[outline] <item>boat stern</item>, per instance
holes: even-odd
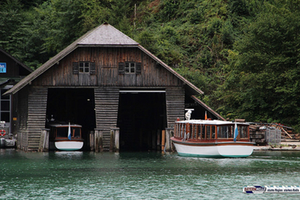
[[[83,141],[56,141],[55,143],[55,147],[59,150],[70,151],[80,150],[83,146]]]

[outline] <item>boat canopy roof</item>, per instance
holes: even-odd
[[[58,128],[69,127],[69,124],[50,124],[49,126]],[[80,128],[83,126],[76,124],[70,124],[70,127]]]
[[[182,123],[187,124],[185,123],[194,124],[211,125],[235,125],[235,123],[238,125],[242,125],[246,126],[250,124],[249,123],[239,122],[230,121],[214,120],[200,120],[193,119],[189,120],[186,120],[176,121],[176,123]]]

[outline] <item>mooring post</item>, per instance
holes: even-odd
[[[165,147],[165,143],[166,131],[165,130],[162,130],[162,140],[161,145],[161,149],[163,152]]]
[[[100,152],[103,152],[103,130],[100,130],[100,137],[99,141],[100,147]]]
[[[171,139],[170,139],[173,135],[172,136],[173,128],[166,128],[166,139],[165,150],[167,151],[171,151]]]
[[[94,147],[95,145],[94,142],[95,144],[94,135],[95,135],[95,131],[93,132],[94,131],[90,131],[89,139],[90,143],[90,151],[94,151]]]
[[[41,132],[39,145],[38,152],[43,152],[43,144],[45,136],[44,131],[42,128]]]
[[[109,151],[112,152],[113,152],[115,144],[114,131],[111,127],[110,134],[110,147]]]
[[[93,137],[94,141],[93,143],[94,143],[95,152],[99,152],[99,141],[98,136],[99,138],[98,134],[99,136],[99,130],[95,129],[94,138]]]
[[[119,152],[119,139],[120,135],[119,137],[120,133],[119,128],[115,127],[117,128],[113,128],[114,134],[114,150],[115,152]]]
[[[49,134],[50,130],[51,129],[45,129],[45,135],[44,146],[44,150],[45,148],[48,152],[49,150],[49,136],[50,132]]]
[[[160,130],[157,130],[156,136],[157,134],[156,140],[157,138],[156,144],[157,146],[156,147],[158,151],[162,149],[160,149],[161,147],[161,134]]]
[[[95,153],[96,152],[103,152],[103,130],[99,129],[95,129],[94,142]]]
[[[49,129],[42,129],[41,132],[40,140],[39,144],[39,148],[38,151],[41,152],[48,151],[49,145]]]

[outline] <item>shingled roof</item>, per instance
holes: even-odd
[[[79,45],[109,45],[109,46],[113,45],[122,46],[127,45],[131,46],[132,45],[137,47],[138,43],[129,37],[112,26],[106,23],[97,27],[88,33],[76,43]]]
[[[85,46],[106,47],[136,47],[143,51],[144,53],[148,55],[163,67],[182,81],[191,89],[198,94],[203,94],[203,92],[183,77],[162,61],[158,58],[152,54],[138,43],[123,33],[112,26],[106,23],[105,23],[88,32],[68,46],[41,66],[33,72],[23,79],[12,88],[4,94],[15,94],[24,87],[42,74],[69,54],[79,47]]]

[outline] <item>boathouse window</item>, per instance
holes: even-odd
[[[89,64],[91,63],[87,62],[79,62],[79,73],[89,73],[89,68],[90,68]]]
[[[126,62],[125,65],[125,74],[135,74],[136,70],[136,63]]]
[[[73,74],[87,74],[94,75],[95,73],[95,63],[93,62],[85,61],[81,61],[79,62],[73,62]]]
[[[119,65],[119,70],[118,68],[119,74],[141,74],[141,63],[133,62],[120,62]]]

